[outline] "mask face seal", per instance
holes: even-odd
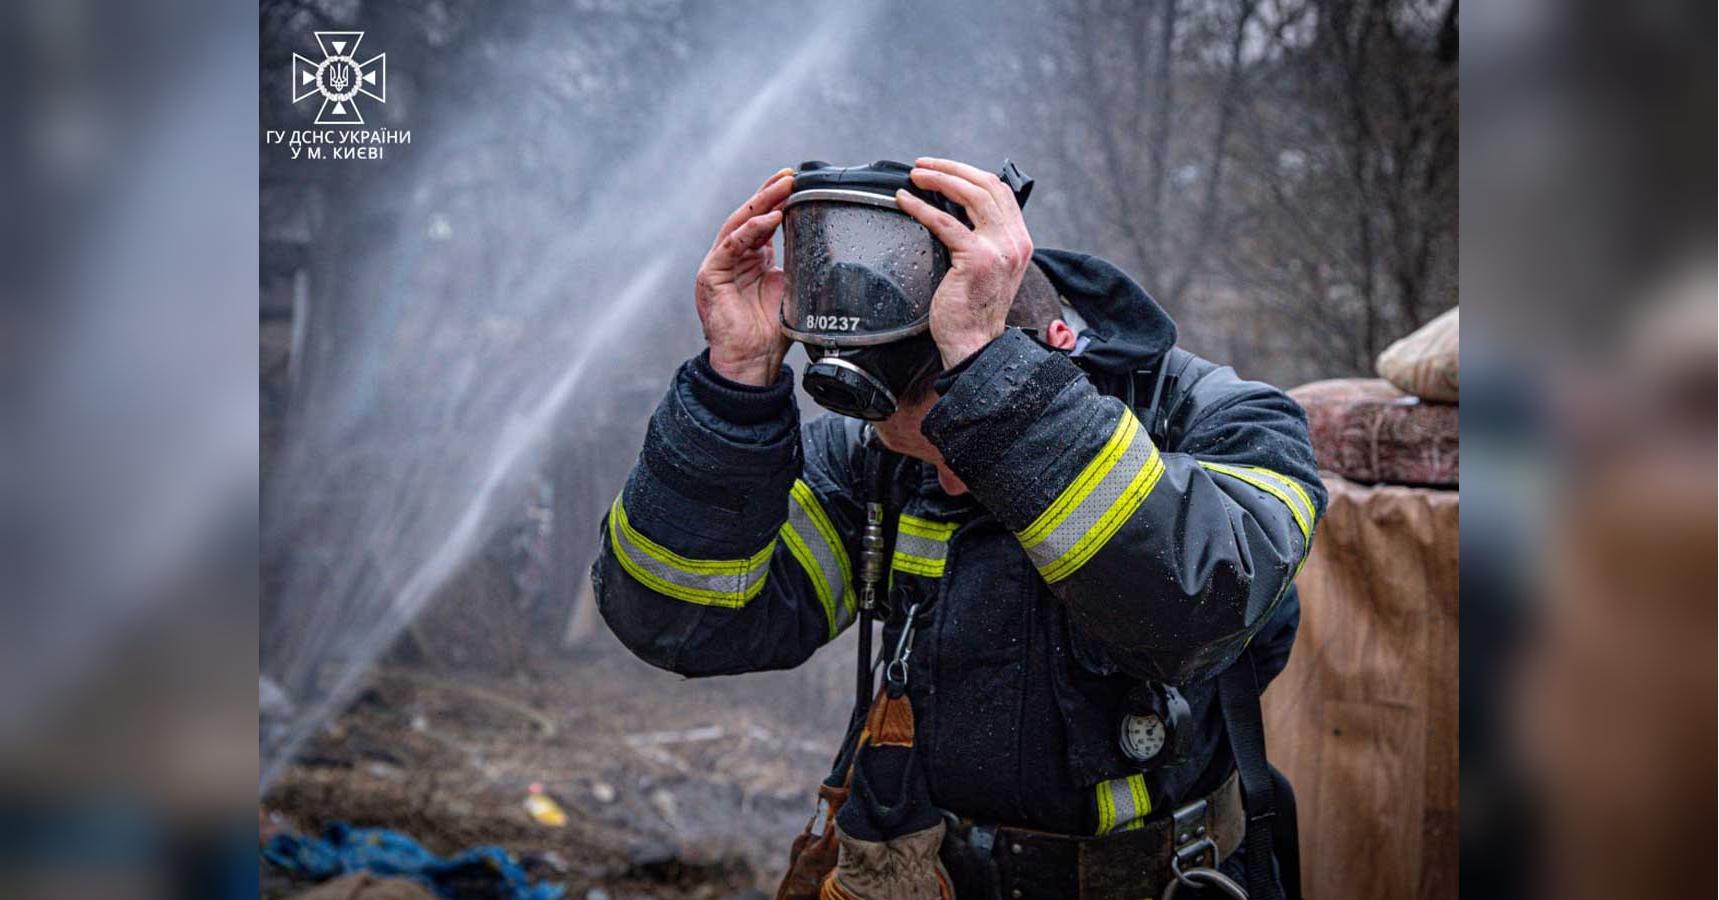
[[[906,392],[940,369],[940,356],[928,334],[921,335],[884,346],[836,350],[807,345],[809,361],[802,376],[802,386],[820,406],[842,415],[873,421],[885,420],[896,412]]]
[[[803,374],[802,385],[809,395],[820,405],[839,414],[871,421],[881,421],[894,414],[897,408],[896,397],[882,381],[851,361],[835,356],[827,356],[808,365]]]

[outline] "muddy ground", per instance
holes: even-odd
[[[499,844],[524,861],[533,875],[566,885],[569,898],[729,898],[772,894],[791,840],[810,816],[815,784],[826,772],[851,702],[852,633],[797,671],[689,681],[645,666],[602,633],[580,651],[535,657],[513,677],[455,672],[433,665],[381,665],[349,709],[321,730],[262,797],[263,828],[317,832],[335,820],[399,829],[444,855],[481,844]],[[523,804],[534,781],[568,813],[568,824],[557,829],[534,822]],[[289,897],[306,887],[264,864],[264,897]]]

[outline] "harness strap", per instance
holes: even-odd
[[[1218,678],[1220,703],[1240,781],[1247,822],[1245,837],[1247,889],[1252,900],[1300,900],[1299,860],[1294,801],[1288,782],[1267,763],[1259,693],[1251,655],[1245,653]],[[1273,870],[1274,848],[1281,868],[1282,884],[1281,891]]]

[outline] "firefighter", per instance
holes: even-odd
[[[1257,693],[1284,667],[1300,615],[1293,583],[1325,503],[1302,410],[1281,391],[1176,347],[1176,326],[1146,291],[1112,264],[1087,254],[1035,249],[1020,209],[1031,186],[1011,164],[999,176],[956,161],[924,158],[843,169],[818,163],[779,172],[723,222],[695,280],[694,298],[708,348],[680,367],[650,422],[638,462],[608,513],[593,577],[602,614],[619,640],[648,663],[691,677],[796,667],[856,621],[868,497],[866,461],[871,453],[898,453],[887,523],[892,540],[882,648],[912,710],[918,776],[950,835],[986,859],[991,891],[1002,897],[1194,896],[1198,889],[1295,895],[1289,786],[1264,762]],[[807,346],[806,391],[837,414],[801,421],[784,356],[794,340]],[[786,222],[780,268],[771,241]]]

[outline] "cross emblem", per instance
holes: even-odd
[[[320,62],[294,52],[292,63],[293,103],[297,103],[314,95],[324,98],[315,121],[317,125],[355,125],[365,123],[358,107],[358,95],[362,94],[382,103],[386,103],[386,53],[379,54],[362,63],[357,61],[357,48],[364,35],[362,31],[349,32],[319,31],[314,33],[324,57]]]

